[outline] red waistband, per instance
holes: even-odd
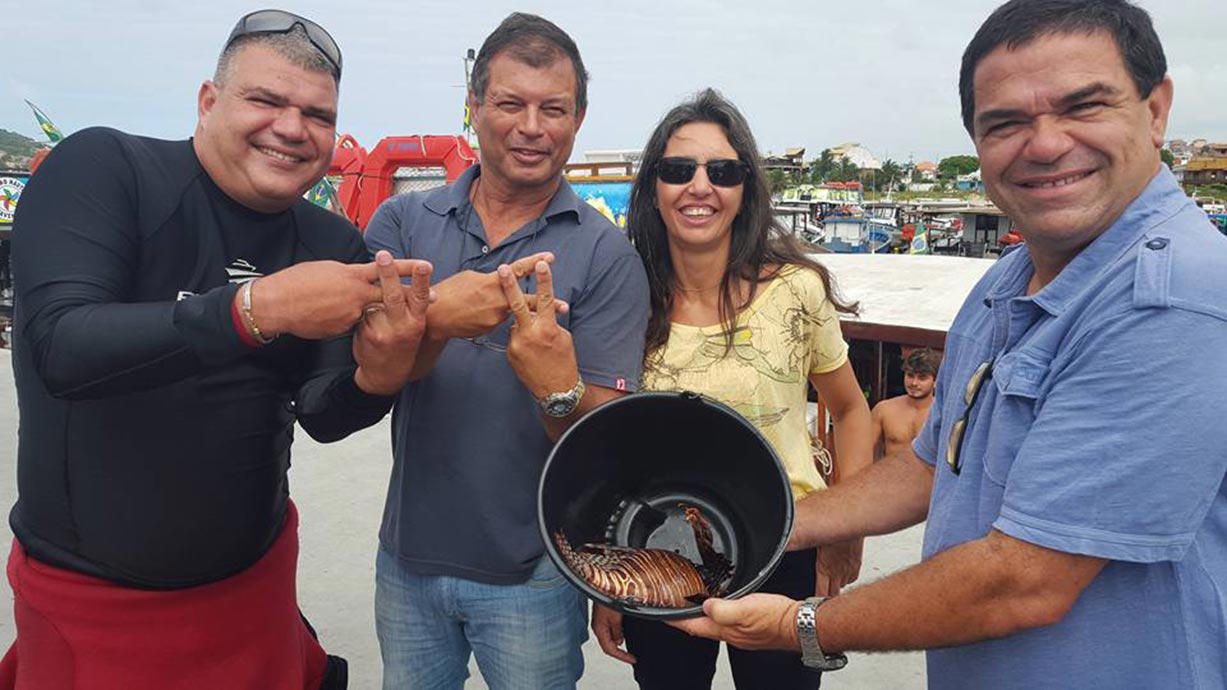
[[[248,569],[224,580],[189,589],[161,591],[131,589],[31,560],[15,540],[8,564],[8,575],[15,597],[17,641],[0,668],[0,690],[189,690],[223,688],[238,690],[317,690],[326,668],[326,654],[306,628],[298,610],[295,585],[298,548],[298,514],[290,502],[284,528],[265,555]]]

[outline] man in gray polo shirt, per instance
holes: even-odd
[[[365,233],[369,249],[432,261],[439,300],[428,309],[426,334],[410,383],[399,396],[393,419],[394,464],[380,537],[376,602],[377,627],[384,664],[384,688],[462,688],[471,650],[490,688],[573,688],[584,668],[580,645],[587,639],[586,603],[547,559],[536,524],[536,486],[553,440],[582,413],[637,386],[649,308],[646,275],[637,254],[615,226],[577,197],[561,175],[585,112],[587,75],[573,40],[543,18],[516,13],[508,17],[483,44],[475,63],[469,100],[483,161],[445,188],[395,197],[382,204]],[[535,277],[543,282],[537,315],[518,307],[514,321],[496,270],[510,265],[525,293],[536,294]],[[545,304],[547,291],[562,301]]]

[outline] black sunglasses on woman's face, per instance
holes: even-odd
[[[739,159],[712,159],[700,164],[696,159],[687,157],[664,157],[657,166],[657,176],[663,183],[676,185],[690,183],[700,165],[704,167],[709,181],[713,186],[732,187],[742,184],[748,175],[750,167]]]

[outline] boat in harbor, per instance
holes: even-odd
[[[825,238],[824,227],[813,217],[813,211],[808,204],[793,204],[786,202],[773,203],[773,210],[776,220],[794,236],[811,245],[819,245]]]
[[[866,203],[862,184],[858,182],[833,182],[820,185],[801,185],[784,190],[774,204],[777,217],[790,219],[784,225],[792,228],[797,236],[823,250],[836,253],[889,253],[903,246],[898,206],[890,203]]]
[[[1207,214],[1212,224],[1221,232],[1225,235],[1227,235],[1227,213],[1220,213],[1218,214]]]

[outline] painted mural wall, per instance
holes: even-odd
[[[29,178],[29,174],[24,172],[8,172],[0,171],[0,229],[10,229],[18,200]]]
[[[571,185],[579,197],[604,215],[619,228],[625,229],[627,216],[629,208],[629,200],[632,184],[631,180],[619,181],[591,181],[571,180]]]

